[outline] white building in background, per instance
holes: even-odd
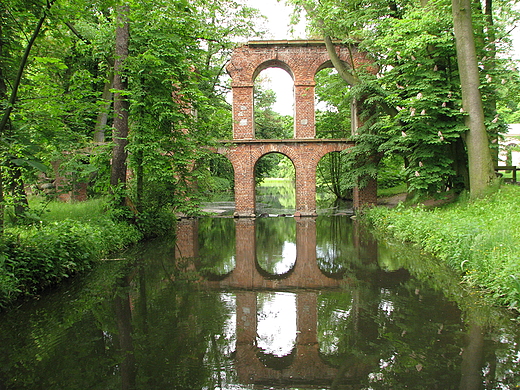
[[[520,124],[509,124],[509,132],[503,135],[503,139],[500,143],[499,162],[499,166],[512,165],[520,169]],[[508,159],[508,154],[510,154],[511,160],[509,163]],[[516,146],[516,150],[511,150],[511,148]]]

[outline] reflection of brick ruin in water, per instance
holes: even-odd
[[[296,184],[296,215],[316,215],[316,167],[322,157],[331,152],[343,151],[353,146],[353,142],[348,142],[344,139],[315,139],[315,76],[317,72],[332,65],[323,41],[255,41],[243,46],[235,50],[229,63],[226,68],[232,79],[233,107],[233,140],[225,141],[227,145],[219,148],[217,152],[226,156],[232,163],[235,174],[235,211],[238,216],[252,216],[255,212],[255,191],[254,168],[257,161],[266,154],[275,152],[283,154],[291,160],[295,168]],[[285,69],[294,80],[294,101],[295,105],[294,128],[294,138],[289,140],[255,140],[254,117],[254,81],[260,72],[269,67]],[[364,55],[353,48],[338,46],[336,50],[339,57],[351,67],[355,67],[369,63]],[[354,208],[367,204],[376,204],[375,182],[365,188],[354,191]],[[357,112],[353,109],[355,120],[351,121],[357,126]]]
[[[236,235],[235,269],[219,281],[205,281],[201,283],[207,288],[234,292],[236,299],[236,349],[235,366],[239,380],[244,384],[269,384],[276,383],[280,385],[329,385],[340,375],[344,381],[367,374],[368,365],[349,361],[348,368],[339,369],[328,364],[321,356],[317,337],[318,317],[317,301],[320,289],[330,290],[337,289],[349,283],[348,279],[339,279],[326,276],[318,266],[316,252],[316,218],[296,218],[296,262],[291,270],[275,278],[260,274],[256,258],[256,243],[255,220],[247,218],[234,219]],[[287,357],[269,359],[272,364],[266,364],[261,351],[257,346],[257,293],[262,292],[290,291],[296,295],[296,341],[287,366],[276,368],[277,361]],[[197,220],[182,220],[177,229],[178,245],[177,255],[183,253],[195,256],[198,254],[197,228],[198,224]],[[353,229],[355,249],[369,261],[377,260],[377,247],[373,242],[369,243],[370,248],[362,248],[357,229]]]

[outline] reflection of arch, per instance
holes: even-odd
[[[260,349],[257,354],[258,358],[263,364],[266,367],[275,370],[280,370],[287,369],[294,363],[297,351],[297,347],[293,347],[293,348],[289,354],[284,356],[279,357],[273,354],[266,353]]]
[[[288,278],[294,271],[296,266],[296,263],[297,259],[295,259],[293,263],[291,268],[289,268],[286,272],[280,273],[272,273],[267,270],[265,270],[259,263],[257,259],[255,262],[255,268],[259,275],[260,275],[264,278],[268,279],[279,280]]]
[[[288,387],[312,383],[312,385],[328,387],[340,372],[343,377],[342,383],[347,383],[354,378],[367,375],[372,365],[356,360],[346,362],[347,367],[339,369],[325,362],[320,353],[317,335],[318,316],[317,289],[335,289],[348,284],[349,280],[338,280],[326,276],[318,269],[316,259],[316,220],[312,218],[296,218],[298,260],[291,274],[278,280],[263,277],[255,270],[255,219],[228,219],[234,221],[236,229],[236,268],[225,278],[218,281],[201,281],[202,285],[208,288],[234,292],[236,297],[236,337],[235,366],[241,383],[248,384],[272,383],[274,379]],[[266,355],[257,345],[258,322],[257,313],[257,296],[259,291],[296,291],[296,340],[293,352],[282,359]],[[187,223],[180,225],[188,234],[178,233],[178,237],[193,236],[193,227],[198,222],[183,220]],[[355,245],[361,245],[360,240],[354,240]],[[186,229],[190,221],[192,229]],[[372,246],[372,242],[363,243]],[[280,364],[284,367],[281,371]]]
[[[297,258],[294,266],[290,272],[284,274],[279,278],[267,277],[258,272],[256,264],[256,232],[255,219],[213,218],[217,220],[233,223],[235,228],[234,240],[234,252],[235,267],[231,272],[219,276],[218,281],[207,282],[208,286],[225,289],[281,289],[304,288],[309,289],[324,288],[337,288],[343,284],[344,280],[335,278],[320,269],[317,262],[317,237],[316,226],[317,220],[313,218],[302,218],[288,219],[296,221],[296,248]],[[196,257],[200,255],[198,230],[201,223],[197,220],[183,219],[177,223],[177,236],[176,257]],[[377,243],[360,232],[357,224],[353,224],[353,228],[344,231],[342,239],[347,241],[351,239],[355,257],[363,264],[370,266],[377,260]],[[347,218],[346,216],[333,217],[337,219]],[[266,218],[266,220],[276,220],[279,218]]]
[[[311,218],[296,219],[296,244],[297,258],[294,266],[291,271],[278,277],[267,277],[259,272],[256,265],[256,244],[255,219],[234,219],[236,226],[236,264],[235,268],[228,277],[222,280],[207,283],[217,288],[230,289],[236,288],[243,289],[271,289],[276,288],[280,289],[303,288],[337,288],[343,284],[343,280],[328,277],[319,269],[316,260],[316,220]]]

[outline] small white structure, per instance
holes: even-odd
[[[499,160],[498,165],[501,166],[511,165],[520,168],[520,124],[510,124],[508,133],[503,134],[503,138],[500,142]],[[515,147],[519,150],[510,150]]]

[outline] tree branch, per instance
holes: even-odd
[[[334,45],[330,36],[325,34],[324,39],[327,51],[333,65],[342,79],[348,83],[349,85],[354,86],[358,85],[362,82],[355,74],[350,72],[347,67],[345,63],[340,59],[337,53]]]
[[[28,60],[29,55],[33,45],[37,38],[44,22],[47,16],[48,12],[52,6],[54,0],[47,2],[46,8],[44,10],[42,15],[39,20],[27,45],[20,63],[16,78],[14,82],[10,98],[0,123],[0,134],[3,134],[6,126],[9,120],[10,115],[14,107],[17,97],[18,89],[20,85],[23,73]]]

